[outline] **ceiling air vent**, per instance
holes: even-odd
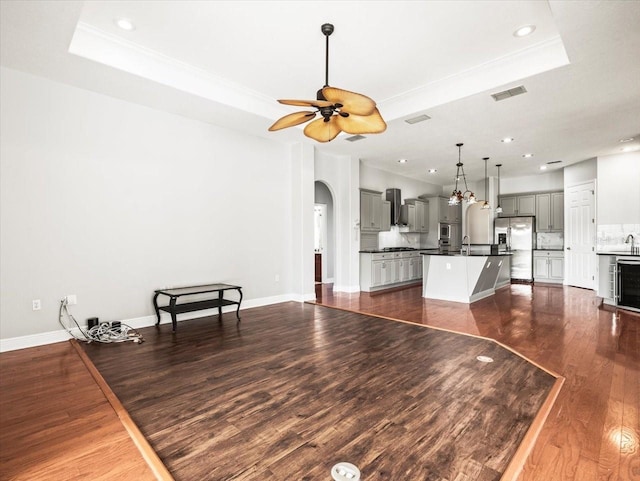
[[[346,137],[345,140],[352,142],[353,142],[367,138],[364,136],[359,134],[350,137]]]
[[[491,94],[495,101],[499,101],[515,96],[528,92],[527,91],[524,86],[520,86],[497,93]]]
[[[413,124],[427,120],[431,119],[432,118],[425,114],[423,114],[416,117],[408,119],[405,119],[405,122],[409,124]]]
[[[546,163],[548,164],[555,164],[560,163],[563,161],[561,160],[556,160],[554,161],[550,161]]]

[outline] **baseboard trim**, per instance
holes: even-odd
[[[44,345],[67,341],[73,337],[65,330],[60,328],[60,330],[10,338],[0,339],[0,353]],[[247,300],[242,303],[241,310],[292,301],[299,302],[315,301],[315,293],[309,294],[295,294],[292,293],[280,295]],[[119,320],[124,324],[136,329],[152,326],[156,324],[157,319],[155,315],[150,315],[141,317]],[[209,309],[205,310],[182,314],[178,318],[178,322],[186,321],[192,319],[217,315],[217,309]],[[161,311],[161,319],[160,324],[171,324],[171,315]],[[222,313],[231,312],[235,312],[236,306],[227,306],[222,309]],[[78,331],[77,335],[81,336]],[[118,320],[114,319],[111,322]]]

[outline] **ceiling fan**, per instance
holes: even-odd
[[[381,133],[386,129],[386,124],[376,107],[376,103],[370,98],[364,95],[329,86],[328,75],[329,36],[334,32],[334,25],[326,23],[321,26],[321,30],[326,38],[326,51],[325,66],[326,70],[324,87],[317,92],[317,100],[277,100],[282,104],[309,107],[317,109],[292,113],[285,116],[276,121],[268,130],[275,131],[305,123],[314,119],[319,112],[321,117],[308,124],[303,131],[305,135],[319,142],[327,142],[332,140],[342,131],[351,134]]]

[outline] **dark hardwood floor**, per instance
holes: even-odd
[[[523,481],[640,481],[640,314],[622,310],[607,310],[599,308],[599,301],[593,291],[569,287],[514,284],[498,291],[496,295],[469,305],[422,299],[419,287],[381,295],[333,293],[328,285],[318,291],[320,303],[354,311],[375,314],[492,338],[516,350],[540,365],[565,377],[566,381],[519,478]]]
[[[499,480],[557,379],[493,341],[307,304],[287,303],[244,311],[240,327],[228,316],[223,324],[212,318],[184,322],[176,335],[165,326],[144,329],[145,344],[84,345],[85,350],[176,480],[240,480],[327,479],[333,464],[345,460],[359,466],[364,479],[467,480]],[[481,354],[495,360],[484,364],[475,358]]]
[[[422,299],[418,288],[373,296],[356,294],[334,294],[328,289],[321,291],[321,302],[338,307],[492,338],[523,353],[538,364],[567,378],[518,479],[525,481],[640,481],[640,315],[628,312],[601,310],[593,292],[576,288],[514,285],[470,306]],[[129,440],[122,440],[124,429],[113,412],[97,413],[106,402],[84,369],[70,367],[68,342],[0,354],[0,479],[100,479],[109,480],[154,478]],[[204,368],[209,361],[197,352],[214,351],[226,342],[236,357],[248,343],[248,314],[261,308],[243,311],[244,326],[238,334],[233,320],[227,318],[221,328],[212,320],[187,321],[175,337],[164,325],[160,333],[166,348],[156,354],[162,382],[172,385],[172,399],[179,399],[182,412],[179,419],[191,416],[195,425],[216,421],[197,406],[225,415],[229,413],[245,432],[242,436],[232,424],[206,438],[196,437],[168,454],[187,466],[221,434],[230,440],[223,448],[225,459],[234,458],[238,467],[245,465],[249,453],[242,447],[255,442],[268,444],[270,451],[286,452],[275,465],[285,471],[291,453],[303,454],[303,464],[310,466],[328,438],[323,438],[317,447],[294,449],[302,440],[292,435],[277,445],[269,443],[259,431],[260,404],[283,402],[297,395],[282,384],[271,398],[261,395],[242,397],[223,412],[211,396],[189,396],[190,384],[219,383],[231,395],[240,393],[239,379],[220,380],[215,367]],[[279,342],[270,347],[273,359],[268,365],[247,356],[244,363],[237,361],[237,374],[260,373],[255,383],[259,393],[269,381],[301,366],[301,360],[287,361],[301,349],[302,340],[278,348]],[[154,382],[122,354],[111,359],[130,375],[123,381],[139,408],[146,409],[155,428],[167,422],[162,412],[152,414]],[[374,430],[377,434],[371,444],[361,444],[359,437],[350,444],[356,454],[371,449],[367,464],[379,462],[378,450],[404,435],[396,424],[367,424],[364,413],[351,423]],[[214,344],[202,337],[195,343],[194,364],[210,372],[191,379],[188,371],[172,365],[184,352],[179,339],[188,324],[195,329],[220,333]],[[309,324],[318,350],[327,346],[325,315],[313,320],[302,315],[301,321]],[[315,422],[317,431],[343,426],[332,419],[332,410],[300,412]],[[271,430],[280,437],[288,428],[286,402],[273,411]],[[367,403],[356,383],[338,387],[355,396],[352,407],[355,412]],[[336,378],[353,369],[332,351],[324,355],[333,362]],[[403,358],[407,375],[422,377],[424,368],[413,356]],[[366,343],[363,339],[346,337],[345,344],[361,345],[371,350],[370,358],[380,355],[379,346]],[[419,470],[393,477],[393,470],[378,479],[403,480],[421,479]],[[301,382],[322,391],[313,370]],[[429,447],[419,443],[403,456],[420,456]],[[216,479],[217,456],[206,461],[213,471],[205,479]],[[158,431],[156,439],[174,435],[172,429]],[[261,479],[257,472],[246,472],[246,479]],[[404,370],[399,372],[399,383],[408,382]],[[126,349],[134,352],[143,346],[127,345]],[[300,314],[306,307],[295,304]],[[328,479],[324,472],[315,479]],[[106,447],[96,450],[97,442]]]

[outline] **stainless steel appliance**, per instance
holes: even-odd
[[[499,249],[511,254],[511,279],[522,280],[531,282],[533,279],[533,251],[535,247],[535,217],[511,217],[509,218],[499,218],[495,219],[494,228],[494,242],[499,245]]]
[[[637,311],[640,311],[640,258],[617,258],[617,278],[616,289],[617,305],[623,307]]]
[[[401,190],[397,188],[386,189],[385,196],[386,194],[386,200],[390,202],[391,214],[390,225],[401,225],[401,209],[402,205],[401,194]]]
[[[438,237],[439,240],[450,240],[451,238],[451,224],[442,223],[438,223],[438,228],[439,232]]]
[[[448,252],[451,248],[451,244],[452,228],[451,224],[442,223],[438,223],[438,247],[441,252]]]

